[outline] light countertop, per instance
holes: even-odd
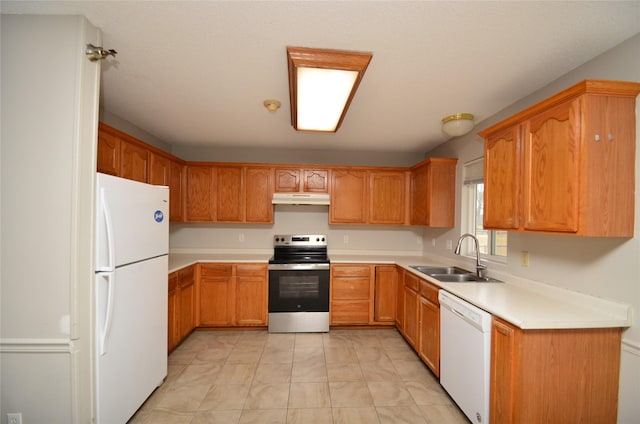
[[[333,264],[352,263],[395,264],[436,285],[450,293],[473,304],[482,309],[523,329],[556,329],[626,327],[631,326],[631,310],[630,306],[617,302],[588,295],[537,282],[524,283],[515,279],[500,278],[505,283],[480,283],[476,282],[450,283],[440,282],[411,268],[410,265],[443,265],[442,262],[434,261],[420,256],[363,255],[332,254],[330,258]],[[248,252],[231,254],[203,253],[170,253],[169,258],[169,273],[198,262],[226,262],[230,263],[253,262],[267,262],[273,252]]]

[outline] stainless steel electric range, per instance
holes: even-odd
[[[269,332],[329,332],[329,298],[330,262],[327,252],[327,239],[325,235],[274,235],[274,255],[269,261],[268,269],[269,277],[269,294],[268,301],[269,321],[268,328]]]

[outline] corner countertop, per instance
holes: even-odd
[[[423,279],[472,304],[525,330],[540,329],[602,328],[627,327],[631,325],[631,309],[629,305],[606,299],[596,297],[529,280],[524,282],[514,278],[498,276],[505,283],[480,283],[476,282],[454,283],[440,282],[411,268],[410,265],[452,265],[420,256],[369,255],[331,254],[331,264],[363,263],[374,264],[395,264]],[[239,253],[171,253],[169,257],[169,273],[198,262],[267,262],[272,255],[272,251],[254,251]]]
[[[169,255],[168,268],[169,274],[183,268],[198,263],[267,263],[273,253],[271,252],[251,251],[243,252],[237,253],[175,253],[171,252]]]

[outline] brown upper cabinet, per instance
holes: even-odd
[[[369,202],[369,223],[374,224],[401,225],[406,223],[408,175],[407,171],[369,171],[369,187],[370,191]]]
[[[245,223],[273,223],[273,208],[271,202],[273,191],[273,169],[269,167],[252,167],[237,165],[211,165],[204,163],[187,165],[186,214],[186,221]]]
[[[457,159],[430,158],[411,168],[397,167],[381,167],[293,165],[210,162],[186,162],[100,122],[99,127],[97,171],[143,182],[170,186],[170,221],[175,222],[273,223],[272,193],[327,193],[331,196],[328,221],[332,224],[420,225],[438,227],[452,227],[454,222],[455,167]]]
[[[479,133],[485,140],[485,156],[484,227],[491,229],[605,237],[632,237],[634,228],[635,174],[635,99],[640,91],[640,83],[593,80],[585,80]]]
[[[367,171],[347,168],[333,169],[331,176],[330,207],[330,223],[357,224],[364,224],[368,222],[368,210],[367,206],[368,194],[368,180]]]
[[[453,227],[455,216],[455,177],[457,158],[429,158],[417,164],[411,168],[410,198],[410,225],[416,225],[434,227]]]
[[[120,173],[120,138],[115,134],[109,131],[110,128],[100,122],[99,126],[97,150],[97,171],[103,173],[118,176]]]
[[[331,181],[330,223],[337,224],[369,224],[402,225],[407,224],[408,174],[407,170],[392,168],[380,168],[362,169],[355,167],[351,168],[332,168]]]
[[[145,183],[149,181],[149,151],[143,147],[137,145],[123,140],[120,141],[120,159],[121,163],[119,176],[128,179]]]
[[[329,173],[328,169],[305,168],[275,168],[275,192],[281,193],[286,192],[305,192],[328,193],[329,181]]]
[[[272,203],[273,191],[273,169],[269,167],[250,167],[245,170],[246,184],[245,217],[245,222],[252,223],[273,223],[273,207]]]
[[[128,179],[156,185],[165,185],[170,187],[170,221],[183,221],[184,183],[183,171],[184,161],[105,124],[100,121],[98,134],[97,157],[97,171],[103,173],[117,176]]]
[[[190,165],[186,165],[186,183],[185,220],[188,222],[212,222],[215,218],[215,209],[216,205],[215,198],[215,179],[216,175],[214,168],[210,166]]]

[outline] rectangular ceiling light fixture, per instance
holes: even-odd
[[[287,47],[290,101],[292,126],[299,131],[309,131],[336,132],[340,126],[362,78],[372,57],[370,53],[296,47]]]

